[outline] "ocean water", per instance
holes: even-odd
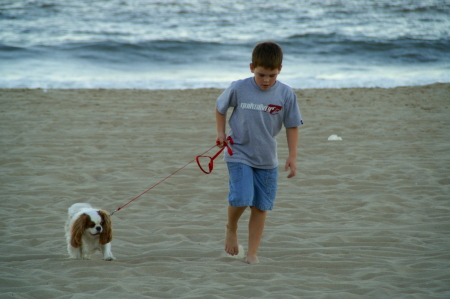
[[[0,88],[121,88],[162,89],[214,87],[225,88],[231,81],[251,76],[249,69],[252,49],[258,41],[273,40],[282,46],[285,56],[279,80],[295,88],[389,87],[409,85],[421,85],[439,82],[450,82],[450,0],[280,0],[274,1],[252,0],[183,0],[179,1],[143,0],[0,0]]]

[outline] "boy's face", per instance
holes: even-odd
[[[254,72],[254,79],[256,84],[263,90],[267,90],[269,89],[275,84],[277,77],[281,70],[281,66],[277,69],[270,70],[262,67],[258,67],[254,68],[252,63],[250,63],[250,69],[253,74]]]

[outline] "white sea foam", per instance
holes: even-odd
[[[253,75],[249,72],[243,72],[229,73],[225,76],[214,78],[214,73],[206,71],[202,74],[194,75],[166,74],[160,75],[151,72],[135,74],[131,72],[118,72],[113,76],[93,70],[91,76],[87,75],[77,77],[74,75],[70,76],[62,72],[56,73],[24,76],[9,76],[4,72],[0,71],[0,88],[30,88],[63,89],[83,88],[94,89],[101,88],[110,89],[179,89],[202,88],[226,88],[232,81]],[[394,70],[385,72],[381,69],[369,69],[364,72],[341,71],[337,69],[332,72],[331,67],[328,73],[306,74],[283,73],[279,74],[279,80],[295,89],[314,88],[337,88],[360,87],[378,87],[387,88],[399,86],[414,86],[430,84],[438,82],[450,82],[450,73],[444,70],[424,69],[420,72],[405,68],[401,70]],[[189,70],[184,71],[188,74]]]

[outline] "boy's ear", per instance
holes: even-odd
[[[252,63],[250,63],[250,66],[249,64],[251,72],[254,73],[255,68],[254,68]]]

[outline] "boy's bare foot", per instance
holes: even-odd
[[[239,251],[239,249],[237,237],[237,230],[235,229],[230,229],[227,225],[226,229],[225,244],[225,250],[230,256],[238,255]]]
[[[247,256],[246,261],[249,264],[255,264],[260,263],[260,262],[257,256]]]

